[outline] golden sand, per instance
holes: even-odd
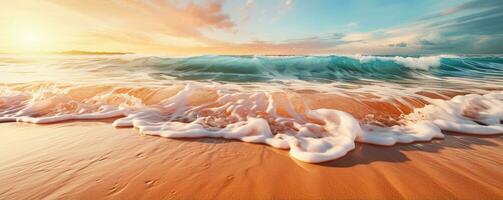
[[[296,161],[288,156],[288,151],[275,149],[267,146],[220,139],[170,139],[139,135],[133,128],[115,129],[107,122],[73,122],[61,124],[41,125],[14,123],[0,124],[0,199],[94,199],[98,198],[113,199],[324,199],[470,199],[503,199],[503,136],[479,137],[449,133],[444,140],[386,147],[358,143],[356,149],[344,157],[327,163],[311,164]]]

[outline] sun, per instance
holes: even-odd
[[[33,32],[26,32],[21,35],[19,39],[19,43],[20,43],[22,47],[27,48],[35,48],[41,44],[42,40],[40,34]]]
[[[10,37],[9,41],[12,48],[22,52],[25,51],[29,52],[38,51],[46,51],[50,46],[50,35],[46,28],[45,28],[39,24],[29,23],[24,24],[17,24],[13,26],[8,27],[10,31]]]
[[[21,49],[26,50],[30,50],[32,51],[39,50],[43,49],[45,42],[46,39],[41,31],[35,30],[24,30],[18,37],[18,42],[20,46]]]

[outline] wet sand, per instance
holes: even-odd
[[[0,199],[94,199],[98,198],[119,199],[330,199],[338,198],[353,199],[503,199],[503,136],[480,137],[449,133],[444,140],[386,147],[358,143],[356,149],[341,159],[320,164],[301,163],[290,158],[287,151],[257,144],[252,144],[229,140],[203,138],[199,139],[170,139],[139,135],[137,131],[129,128],[119,129],[112,127],[109,122],[73,122],[47,125],[12,123],[0,124]]]

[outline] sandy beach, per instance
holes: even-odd
[[[427,1],[423,0],[383,1],[217,0],[137,0],[131,1],[5,0],[0,7],[0,200],[111,199],[145,199],[297,200],[371,199],[384,200],[407,199],[503,200],[503,0]]]
[[[137,131],[128,128],[122,129],[113,128],[108,122],[88,121],[40,125],[17,123],[0,123],[0,199],[93,199],[97,198],[116,199],[323,199],[497,199],[503,198],[503,140],[502,136],[479,137],[457,134],[446,134],[446,139],[429,142],[386,147],[364,144],[360,144],[346,156],[336,160],[319,164],[302,163],[289,157],[288,151],[275,149],[268,146],[220,139],[169,139],[151,136],[140,136]]]

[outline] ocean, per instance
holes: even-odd
[[[443,138],[448,131],[478,135],[503,134],[503,56],[464,56],[450,55],[428,56],[377,56],[355,55],[305,56],[224,56],[218,55],[179,57],[136,55],[0,55],[0,122],[23,122],[40,124],[63,123],[74,120],[94,120],[113,119],[112,126],[136,128],[142,134],[173,138],[213,137],[239,140],[245,142],[266,144],[276,148],[289,149],[291,157],[301,161],[317,163],[337,159],[353,149],[358,142],[389,146],[398,143],[408,143]]]

